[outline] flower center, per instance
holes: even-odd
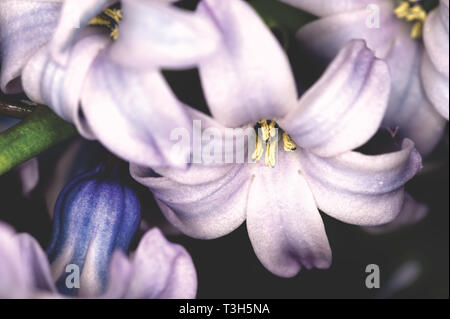
[[[119,24],[122,18],[122,14],[120,9],[111,9],[109,8],[104,10],[101,14],[94,18],[90,21],[89,25],[94,26],[99,26],[106,27],[110,32],[110,36],[113,40],[117,40],[119,36]]]
[[[265,162],[266,166],[271,167],[275,167],[276,161],[276,154],[278,146],[279,135],[278,134],[279,127],[275,121],[262,119],[256,124],[255,129],[257,131],[256,140],[256,146],[254,151],[252,155],[252,159],[257,162],[261,159],[263,154],[265,153]],[[284,150],[288,152],[292,152],[296,150],[296,145],[289,135],[285,132],[283,132],[282,135]]]
[[[423,25],[427,16],[427,13],[422,4],[422,0],[403,0],[399,6],[397,6],[394,12],[397,18],[413,23],[411,34],[411,38],[417,39],[422,36]]]

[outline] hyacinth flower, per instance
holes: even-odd
[[[144,235],[132,257],[127,257],[129,246],[139,224],[140,218],[140,205],[136,194],[127,186],[121,183],[116,169],[110,171],[103,164],[94,170],[79,176],[69,183],[60,194],[55,210],[54,225],[51,243],[45,254],[34,238],[27,234],[16,235],[8,226],[0,223],[0,296],[12,298],[56,298],[60,297],[101,298],[194,298],[196,291],[196,274],[190,255],[180,246],[169,243],[158,229],[152,229]]]
[[[369,48],[373,49],[378,57],[384,59],[389,65],[392,77],[392,91],[387,112],[383,125],[393,131],[397,131],[400,137],[408,137],[415,141],[417,147],[423,156],[432,151],[443,135],[446,122],[449,118],[449,0],[440,0],[438,7],[428,12],[431,1],[405,0],[401,1],[387,0],[337,0],[333,1],[317,0],[281,0],[315,15],[321,18],[308,24],[298,31],[297,37],[301,46],[313,57],[330,61],[345,44],[350,39],[363,39],[367,41]]]
[[[32,101],[48,105],[62,118],[75,124],[83,138],[97,139],[111,151],[126,160],[132,160],[143,165],[160,166],[181,165],[179,159],[188,157],[187,150],[181,148],[177,154],[167,151],[173,145],[168,136],[172,129],[180,126],[188,128],[191,123],[181,103],[176,100],[160,72],[160,68],[188,68],[215,49],[218,37],[208,21],[190,12],[176,8],[165,1],[121,0],[121,10],[106,7],[116,1],[69,0],[65,1],[8,0],[0,2],[0,48],[2,60],[1,88],[6,94],[18,93],[23,89]]]
[[[185,171],[173,168],[148,168],[133,164],[130,169],[133,177],[152,191],[163,213],[170,222],[185,234],[199,239],[212,239],[228,234],[246,221],[248,233],[256,255],[265,267],[274,274],[285,277],[295,276],[301,268],[328,268],[331,262],[331,251],[319,209],[333,217],[350,224],[370,226],[388,223],[397,216],[403,204],[405,183],[421,168],[421,158],[411,140],[404,140],[400,150],[386,154],[371,156],[351,151],[367,142],[376,132],[386,110],[390,87],[390,78],[387,65],[375,57],[362,41],[351,41],[339,54],[316,84],[298,100],[295,82],[287,58],[278,42],[251,7],[241,0],[222,1],[202,0],[197,12],[215,22],[223,37],[222,47],[219,52],[201,63],[199,69],[203,90],[213,117],[189,108],[192,118],[201,121],[202,128],[225,135],[229,128],[257,128],[261,131],[250,154],[255,163],[194,163]],[[210,145],[207,137],[202,143]]]

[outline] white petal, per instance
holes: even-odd
[[[0,1],[0,50],[2,67],[1,72],[0,86],[2,91],[9,94],[18,93],[22,90],[21,84],[19,78],[23,68],[29,59],[35,54],[38,49],[49,41],[56,27],[61,8],[61,1],[56,0],[50,1],[44,1],[32,0],[28,1],[6,0]]]
[[[222,43],[218,51],[210,58],[202,61],[199,68],[203,89],[212,114],[222,124],[235,127],[245,124],[253,124],[262,118],[274,119],[282,116],[296,104],[297,94],[294,80],[287,58],[278,42],[253,9],[248,6],[244,1],[236,0],[223,1],[219,0],[203,0],[199,6],[198,12],[211,19],[222,32]]]
[[[114,44],[110,53],[112,59],[119,63],[138,68],[147,67],[161,67],[168,68],[191,67],[197,65],[197,63],[217,50],[219,39],[218,31],[210,20],[197,14],[167,5],[159,1],[133,0],[122,0],[123,19],[120,24],[120,36]]]
[[[377,131],[386,110],[390,89],[390,77],[387,65],[382,61],[375,58],[374,53],[368,49],[363,41],[353,41],[344,47],[316,84],[302,96],[296,108],[286,115],[283,119],[278,121],[279,125],[288,133],[299,146],[326,158],[357,148],[367,142]]]
[[[420,154],[415,150],[413,141],[405,140],[400,151],[381,155],[369,156],[354,152],[345,153],[335,158],[322,158],[306,151],[301,151],[302,172],[305,176],[319,208],[329,215],[349,224],[373,226],[387,223],[393,220],[399,213],[402,207],[404,198],[404,184],[416,174],[422,167]]]
[[[309,269],[314,267],[319,268],[328,268],[331,263],[331,251],[321,217],[316,206],[315,201],[305,180],[299,171],[300,167],[295,153],[280,152],[278,164],[273,168],[259,165],[253,169],[255,175],[252,182],[248,199],[247,214],[247,229],[255,252],[259,259],[268,270],[279,276],[286,277],[295,276],[303,266]]]

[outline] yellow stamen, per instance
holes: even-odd
[[[283,136],[282,134],[283,140],[284,150],[288,152],[292,152],[296,150],[296,145],[291,138],[286,132],[283,132]]]
[[[106,19],[101,17],[102,16],[100,16],[93,18],[89,23],[89,25],[107,26],[108,26],[112,23],[110,21]]]
[[[264,152],[263,143],[262,145],[262,141],[257,135],[256,140],[256,145],[255,150],[252,155],[252,160],[258,162],[261,158]]]
[[[394,12],[399,19],[406,17],[410,8],[410,4],[406,1],[403,1],[394,11]]]
[[[89,23],[89,25],[96,26],[100,26],[107,27],[110,31],[110,35],[113,40],[117,40],[119,36],[119,30],[118,26],[122,18],[122,14],[120,9],[106,9],[98,16],[92,19]]]
[[[415,22],[413,26],[411,32],[411,36],[413,39],[417,39],[421,37],[422,35],[423,26],[423,22]]]
[[[268,121],[263,119],[258,122],[260,124],[261,128],[262,137],[263,141],[267,143],[270,137],[269,133],[270,131],[269,126],[267,122]]]
[[[109,17],[113,19],[116,23],[120,23],[120,22],[122,18],[122,14],[120,9],[106,9],[105,11],[104,9],[104,14],[105,14]]]
[[[265,153],[265,162],[266,166],[274,168],[276,164],[276,156],[278,148],[279,139],[277,122],[263,119],[257,122],[260,130],[258,132],[259,135],[256,138],[256,144],[255,149],[252,154],[252,160],[257,162],[261,159],[263,154]],[[295,151],[297,147],[294,142],[287,133],[283,132],[283,138],[284,150],[290,152]]]
[[[273,168],[275,167],[276,163],[276,154],[278,143],[278,138],[275,138],[274,140],[268,143],[267,143],[266,147],[265,158],[265,162],[266,166]]]
[[[110,36],[113,40],[117,40],[119,36],[119,29],[117,25],[112,31],[111,30]]]
[[[400,19],[403,19],[409,22],[413,22],[413,26],[410,34],[412,38],[416,39],[422,37],[422,31],[424,23],[427,17],[427,13],[420,4],[416,4],[420,0],[404,0],[394,11],[395,15]]]

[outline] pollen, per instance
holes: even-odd
[[[394,14],[400,19],[408,21],[413,23],[412,29],[410,34],[412,38],[417,39],[421,37],[422,35],[423,26],[427,16],[427,13],[420,3],[420,0],[403,0],[401,4],[394,9]]]
[[[275,121],[262,119],[257,124],[255,128],[258,133],[256,139],[256,144],[254,152],[252,154],[252,160],[258,162],[262,157],[265,153],[265,165],[272,168],[276,166],[276,157],[278,148],[279,138],[278,132],[279,128]],[[282,138],[284,146],[284,150],[288,152],[292,152],[296,150],[296,145],[289,135],[283,131]]]
[[[97,26],[106,27],[110,32],[110,36],[113,40],[117,40],[119,36],[119,25],[122,18],[122,14],[120,9],[109,9],[109,8],[104,10],[101,14],[94,18],[90,21],[89,25],[93,26]]]

